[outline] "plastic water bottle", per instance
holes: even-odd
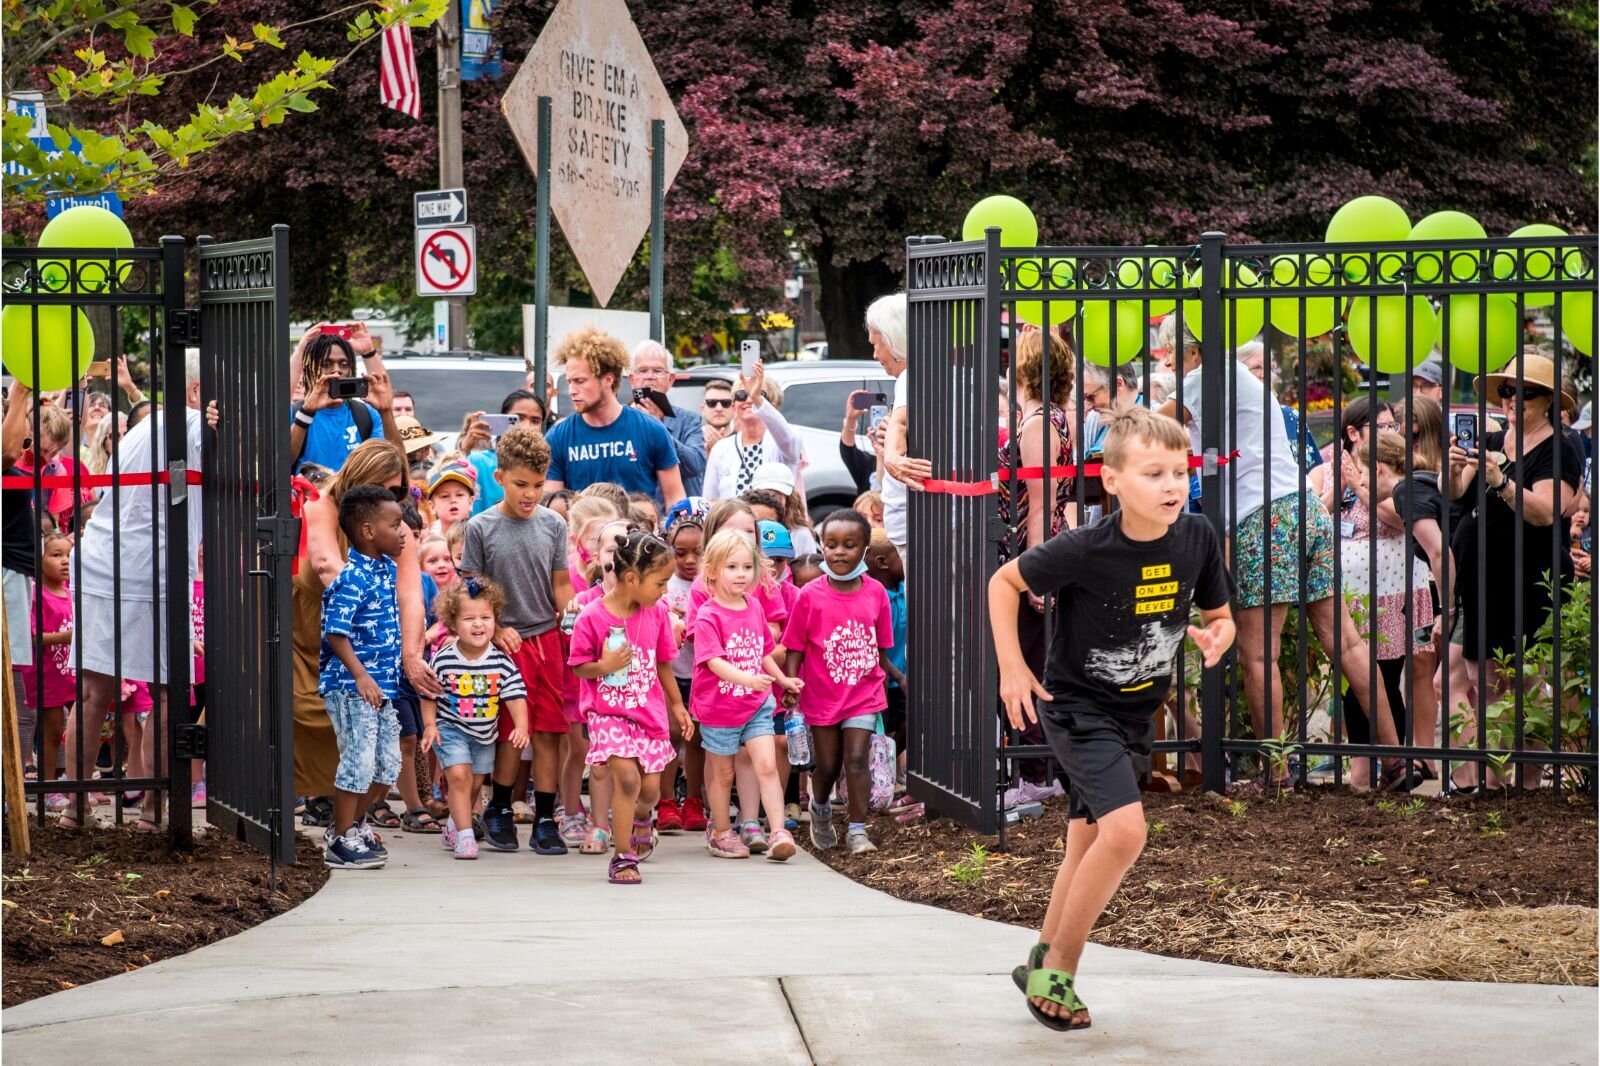
[[[624,627],[614,625],[610,627],[606,644],[607,650],[614,650],[627,645],[627,635]],[[628,679],[629,669],[627,666],[604,676],[603,683],[612,687],[625,687]]]
[[[787,740],[787,752],[788,760],[793,767],[810,770],[813,766],[813,761],[810,730],[798,710],[790,710],[785,717],[785,732]]]

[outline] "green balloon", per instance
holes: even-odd
[[[1116,269],[1118,285],[1124,289],[1178,289],[1178,262],[1169,256],[1149,259],[1129,258],[1119,262]],[[1151,297],[1147,308],[1151,317],[1168,314],[1176,308],[1176,299]]]
[[[123,220],[107,209],[93,205],[81,205],[62,212],[49,222],[41,234],[38,248],[134,248],[134,242],[130,231]],[[41,288],[53,293],[66,292],[70,286],[73,292],[101,292],[110,288],[111,264],[106,260],[79,260],[70,261],[52,260],[40,262]],[[124,261],[118,266],[118,283],[125,281],[133,263]],[[76,285],[71,283],[76,269]]]
[[[1328,224],[1325,241],[1332,244],[1373,244],[1407,240],[1411,230],[1411,223],[1404,209],[1393,201],[1381,196],[1372,195],[1353,199],[1337,210]],[[1346,279],[1359,284],[1367,281],[1372,272],[1371,256],[1349,255],[1343,257],[1341,265]]]
[[[36,391],[51,391],[70,387],[81,377],[84,366],[93,359],[95,340],[91,322],[82,310],[63,305],[37,306],[38,319],[37,336],[39,360],[39,378],[36,383],[33,376],[34,306],[11,303],[0,312],[0,347],[3,351],[3,364],[14,378]],[[77,328],[77,344],[74,352],[72,328],[75,317]]]
[[[1466,373],[1475,375],[1495,372],[1511,361],[1516,355],[1520,341],[1520,323],[1513,298],[1502,294],[1481,296],[1463,294],[1449,297],[1443,323],[1445,331],[1440,340],[1453,366]]]
[[[1085,361],[1100,366],[1120,365],[1136,358],[1146,345],[1148,329],[1141,302],[1130,300],[1086,300],[1080,316],[1082,349]]]
[[[1493,259],[1493,275],[1498,280],[1516,279],[1522,281],[1547,281],[1572,279],[1582,273],[1582,257],[1575,251],[1569,252],[1564,263],[1558,268],[1556,247],[1497,252]],[[1566,236],[1566,231],[1555,225],[1536,223],[1521,227],[1508,235],[1513,238],[1530,237],[1555,237]],[[1542,307],[1555,303],[1554,292],[1530,292],[1523,295],[1524,307]]]
[[[1436,283],[1447,270],[1450,278],[1458,282],[1470,281],[1478,276],[1481,255],[1478,251],[1457,249],[1451,250],[1418,250],[1412,255],[1416,281],[1426,284]],[[1408,235],[1411,242],[1441,240],[1484,240],[1488,236],[1482,225],[1470,216],[1458,211],[1439,211],[1419,220]]]
[[[1054,292],[1075,288],[1076,264],[1070,259],[1052,259],[1048,261],[1049,278],[1045,278],[1046,260],[1035,258],[1016,260],[1013,281],[1015,289]],[[1045,325],[1046,301],[1030,300],[1018,300],[1015,306],[1017,316],[1026,322],[1040,326]],[[1049,324],[1052,328],[1071,320],[1078,310],[1077,302],[1070,300],[1049,300],[1048,305]]]
[[[962,237],[963,241],[984,240],[986,228],[997,227],[1001,230],[1000,244],[1009,247],[1026,247],[1036,245],[1038,237],[1037,222],[1031,210],[1021,201],[1008,195],[995,195],[981,200],[970,209],[963,222]]]
[[[1266,299],[1234,297],[1226,297],[1223,302],[1223,318],[1221,334],[1225,347],[1235,348],[1242,345],[1259,334],[1266,319]],[[1196,339],[1203,339],[1205,331],[1210,328],[1203,320],[1201,299],[1183,300],[1183,321]],[[1244,264],[1230,262],[1226,267],[1229,287],[1257,287],[1260,280],[1252,268]],[[1185,287],[1196,288],[1202,285],[1203,271],[1197,271],[1185,278]]]
[[[1587,356],[1593,356],[1595,349],[1595,296],[1593,292],[1563,293],[1559,315],[1561,328],[1568,342],[1578,351]]]
[[[1352,298],[1346,325],[1349,343],[1364,362],[1385,374],[1405,373],[1428,356],[1438,339],[1439,325],[1432,306],[1425,297],[1412,296],[1410,306],[1412,319],[1409,350],[1407,346],[1407,305],[1404,296]]]
[[[1338,318],[1337,301],[1333,298],[1308,297],[1303,300],[1297,297],[1284,297],[1269,301],[1269,317],[1272,325],[1283,333],[1300,337],[1317,337],[1332,330]],[[1333,273],[1331,260],[1324,258],[1307,258],[1303,268],[1297,255],[1282,255],[1273,260],[1272,267],[1274,284],[1281,287],[1326,286],[1331,284]]]

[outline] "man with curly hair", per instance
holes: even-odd
[[[596,482],[611,482],[629,491],[647,492],[663,511],[685,497],[678,455],[672,439],[662,423],[635,407],[624,407],[617,398],[617,388],[629,364],[628,352],[621,341],[595,326],[587,326],[568,335],[556,351],[556,360],[564,365],[568,392],[575,414],[554,426],[547,437],[552,454],[546,491],[568,488],[579,491]]]

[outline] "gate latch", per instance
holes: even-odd
[[[1202,476],[1208,476],[1217,475],[1219,468],[1219,454],[1217,449],[1211,448],[1204,451],[1202,459]]]
[[[207,733],[205,724],[178,724],[174,755],[176,759],[199,760],[207,760]]]
[[[271,554],[281,557],[292,557],[298,554],[301,520],[293,517],[284,517],[274,514],[259,518],[257,522],[258,537],[271,541],[269,548]]]
[[[169,310],[166,315],[166,331],[170,341],[187,346],[194,346],[200,344],[200,313],[198,309],[184,308]]]

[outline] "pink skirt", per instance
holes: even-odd
[[[586,763],[590,765],[603,765],[612,757],[636,759],[644,773],[660,773],[673,757],[676,751],[669,738],[651,738],[638,723],[626,717],[590,713],[588,717],[589,747]]]

